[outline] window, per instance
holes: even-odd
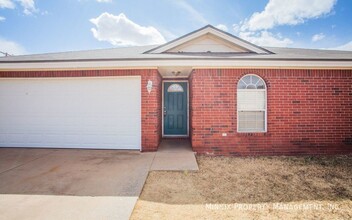
[[[238,83],[237,88],[237,128],[238,132],[266,132],[266,85],[263,79],[256,75],[248,74],[241,78]]]
[[[168,87],[167,92],[182,92],[184,91],[182,86],[179,84],[172,84]]]

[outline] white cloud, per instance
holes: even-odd
[[[96,0],[97,2],[102,3],[111,3],[113,1],[111,0]]]
[[[178,38],[179,36],[175,34],[174,33],[160,27],[158,27],[158,30],[166,40],[172,40]]]
[[[11,1],[13,0],[0,0],[0,8],[6,8],[13,9],[15,8],[15,4]]]
[[[25,49],[22,46],[15,42],[7,40],[0,38],[0,51],[8,53],[12,55],[21,55],[26,53]]]
[[[48,15],[49,13],[46,9],[45,11],[41,11],[41,13],[39,14],[44,15]]]
[[[22,7],[24,8],[23,13],[27,15],[30,15],[36,12],[38,12],[38,9],[36,9],[34,0],[16,0],[19,1]]]
[[[310,19],[318,18],[331,12],[337,0],[309,0],[311,1],[303,0],[269,0],[269,1],[265,8],[262,12],[257,12],[253,13],[251,17],[247,20],[245,20],[241,26],[241,31],[250,30],[248,31],[268,30],[280,25],[295,25],[303,23],[307,20]]]
[[[336,50],[341,50],[352,51],[352,41],[349,42],[343,45],[333,48],[329,48],[329,49]]]
[[[209,23],[200,12],[195,9],[187,2],[183,0],[178,0],[173,2],[177,4],[177,5],[185,10],[191,15],[194,20],[202,24],[203,25],[209,24]]]
[[[261,31],[259,32],[241,32],[239,33],[239,37],[244,39],[254,44],[262,46],[284,47],[286,47],[292,44],[294,42],[288,38],[283,38],[280,34],[275,36],[275,35],[270,32],[266,31]]]
[[[233,26],[233,31],[237,34],[239,34],[241,31],[241,26],[242,22],[239,23],[241,24],[233,24],[232,28]]]
[[[325,35],[322,33],[318,33],[320,34],[316,34],[312,36],[312,41],[315,42],[319,41],[325,38]]]
[[[5,21],[7,19],[4,17],[0,16],[0,22]]]
[[[228,29],[226,25],[222,24],[218,24],[216,27],[221,30],[226,31],[224,32],[228,32]]]
[[[306,20],[319,18],[331,12],[337,0],[312,0],[308,1],[304,0],[269,0],[263,11],[254,13],[247,19],[243,20],[237,24],[233,24],[233,30],[241,37],[253,43],[262,45],[284,47],[294,43],[291,39],[282,37],[280,34],[275,35],[267,30],[269,30],[281,25],[297,25],[305,22]],[[317,41],[326,37],[322,34],[312,38],[312,41]]]
[[[14,2],[19,2],[19,3],[23,8],[23,13],[27,15],[31,15],[39,11],[35,6],[35,4],[34,0],[0,0],[0,8],[4,8],[15,9],[16,6]]]
[[[138,45],[142,45],[161,44],[166,42],[164,38],[159,31],[155,28],[151,26],[147,27],[141,26],[137,24],[130,20],[122,13],[117,16],[106,12],[95,18],[89,20],[97,27],[90,30],[93,32],[94,37],[100,41],[106,41],[112,44],[117,46]]]

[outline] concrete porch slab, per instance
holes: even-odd
[[[195,155],[191,147],[190,141],[186,139],[185,140],[175,139],[164,139],[161,143],[158,150],[155,155],[155,157],[151,166],[150,170],[155,171],[197,171],[199,170]]]

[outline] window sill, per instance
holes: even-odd
[[[256,132],[243,132],[237,131],[237,134],[243,136],[265,136],[267,135],[267,131],[259,132],[260,131]]]

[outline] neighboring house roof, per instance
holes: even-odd
[[[265,68],[334,68],[352,69],[352,52],[345,51],[288,48],[268,47],[259,47],[232,35],[222,31],[212,26],[208,25],[198,30],[172,41],[162,45],[141,46],[81,51],[14,56],[4,57],[0,58],[0,70],[35,69],[54,69],[119,68],[153,68],[170,66],[177,67],[187,66],[195,68],[212,67]]]

